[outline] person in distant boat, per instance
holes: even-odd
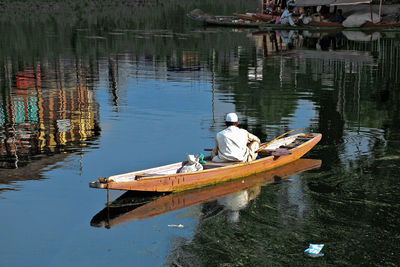
[[[253,160],[257,157],[257,152],[256,152],[260,145],[260,139],[256,136],[250,133],[246,130],[238,127],[238,117],[236,113],[230,113],[226,115],[225,123],[227,128],[217,133],[215,146],[212,152],[211,156],[213,162],[229,162],[234,161],[249,162]]]
[[[280,18],[280,24],[286,24],[286,25],[290,24],[292,26],[296,26],[296,25],[293,20],[292,16],[293,6],[288,6],[283,12]]]
[[[273,1],[269,1],[267,4],[265,12],[267,14],[273,14],[271,13],[275,12],[275,8],[276,8],[275,4],[275,0],[271,0]]]
[[[303,12],[300,12],[300,15],[298,19],[298,22],[302,24],[306,25],[312,22],[313,20],[311,13],[311,12],[310,8],[306,8],[301,11]]]
[[[337,12],[336,17],[331,21],[333,22],[342,23],[345,19],[345,18],[342,13],[342,9],[338,9]]]
[[[286,6],[290,8],[290,7],[294,8],[295,6],[295,0],[289,0],[286,2]]]

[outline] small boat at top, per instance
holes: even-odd
[[[92,227],[102,227],[109,228],[135,220],[139,220],[146,219],[198,204],[213,201],[225,196],[233,194],[245,190],[251,190],[255,192],[260,192],[259,188],[268,184],[276,183],[281,180],[306,171],[321,167],[322,161],[315,159],[306,159],[302,158],[278,168],[251,176],[245,179],[238,179],[207,187],[159,196],[151,193],[143,192],[136,192],[128,191],[112,202],[107,204],[107,206],[93,217],[90,223]]]
[[[275,22],[275,20],[282,14],[278,13],[268,13],[270,14],[263,13],[248,13],[244,14],[238,13],[233,13],[233,15],[243,19],[245,19],[260,22],[265,22],[270,23]],[[298,14],[292,14],[292,15],[294,18],[298,18]]]
[[[301,25],[302,29],[306,28],[308,29],[312,28],[317,29],[332,28],[330,29],[352,30],[354,31],[359,30],[364,30],[362,31],[371,30],[376,30],[380,29],[391,30],[389,29],[396,30],[400,30],[400,22],[393,22],[381,21],[376,23],[370,22],[372,21],[367,21],[362,25],[358,27],[344,27],[342,24],[334,22],[326,22],[320,21],[322,22],[312,22],[309,24],[305,25]]]
[[[336,14],[327,12],[308,14],[308,11],[302,11],[300,15],[297,11],[291,15],[296,24],[296,27],[288,25],[276,23],[277,19],[281,14],[280,12],[264,13],[246,13],[244,14],[234,13],[235,16],[244,19],[259,22],[260,29],[265,30],[288,30],[292,29],[301,30],[333,30],[338,31],[342,30],[359,31],[396,31],[400,30],[400,22],[392,16],[392,21],[382,19],[381,6],[379,8],[379,14],[373,12],[372,1],[370,0],[297,0],[295,4],[298,10],[313,10],[318,6],[330,7],[337,8],[346,7],[347,16],[342,23],[336,20]],[[350,6],[361,5],[370,4],[368,12],[364,7],[351,8]]]
[[[205,13],[199,9],[195,9],[186,15],[191,19],[200,22],[201,22],[206,25],[217,26],[240,27],[254,27],[258,28],[263,22],[253,20],[248,17],[229,16],[225,16],[217,15],[217,16]]]
[[[287,164],[300,158],[315,146],[321,140],[322,135],[318,133],[302,133],[279,139],[271,143],[265,144],[265,146],[258,154],[258,159],[251,162],[233,162],[219,163],[208,161],[202,164],[203,170],[189,173],[180,173],[180,169],[188,162],[184,161],[163,166],[117,175],[111,176],[107,178],[99,178],[99,180],[91,182],[89,186],[93,188],[157,192],[174,192],[197,188],[226,181],[249,176],[258,173],[273,169]],[[205,160],[210,160],[210,158],[205,158]]]
[[[379,9],[379,14],[373,13],[372,0],[297,0],[295,4],[298,8],[309,9],[319,6],[332,7],[337,8],[346,7],[365,4],[369,4],[369,11],[367,12],[351,10],[351,8],[347,8],[349,13],[347,18],[341,17],[344,19],[342,22],[336,21],[335,14],[329,13],[330,12],[310,14],[308,23],[302,23],[304,19],[298,21],[299,26],[307,28],[321,29],[328,28],[332,28],[350,30],[374,30],[378,29],[393,30],[400,30],[400,22],[396,21],[383,21],[381,14],[381,5]]]

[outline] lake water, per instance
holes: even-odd
[[[255,29],[207,28],[185,20],[181,9],[183,25],[144,28],[58,27],[46,25],[2,26],[0,84],[0,211],[0,266],[291,266],[358,265],[396,266],[399,262],[400,170],[400,59],[399,32],[370,33],[354,32],[260,32]],[[290,130],[300,128],[323,134],[323,140],[304,157],[318,161],[321,167],[302,172],[293,172],[289,176],[201,203],[173,209],[169,196],[146,196],[130,193],[121,197],[122,192],[109,192],[111,200],[120,198],[120,203],[105,209],[107,191],[89,188],[88,183],[98,178],[184,160],[187,154],[205,153],[203,149],[212,147],[216,133],[224,128],[224,115],[229,112],[238,112],[241,126],[266,141]],[[160,211],[158,215],[128,216],[140,204],[165,200],[166,206],[156,206]],[[303,254],[310,243],[324,244],[323,257],[311,258]]]

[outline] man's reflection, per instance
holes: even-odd
[[[261,186],[256,186],[246,190],[240,191],[223,197],[218,199],[218,204],[222,205],[227,212],[227,220],[231,223],[237,223],[240,221],[239,214],[240,210],[244,209],[249,203],[252,200],[259,194],[261,190]]]
[[[293,41],[292,40],[295,36],[295,32],[292,30],[288,31],[280,31],[280,35],[281,41],[287,44],[289,44]]]
[[[270,34],[270,40],[273,45],[274,49],[275,47],[275,52],[278,52],[279,50],[279,48],[277,38],[275,30],[274,32],[273,30]]]

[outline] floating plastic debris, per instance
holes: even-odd
[[[308,256],[313,257],[317,257],[324,256],[324,254],[320,252],[324,246],[324,244],[310,244],[308,249],[307,249],[304,251]]]
[[[185,227],[181,224],[177,225],[173,224],[172,225],[168,225],[168,227],[173,227],[181,228]]]

